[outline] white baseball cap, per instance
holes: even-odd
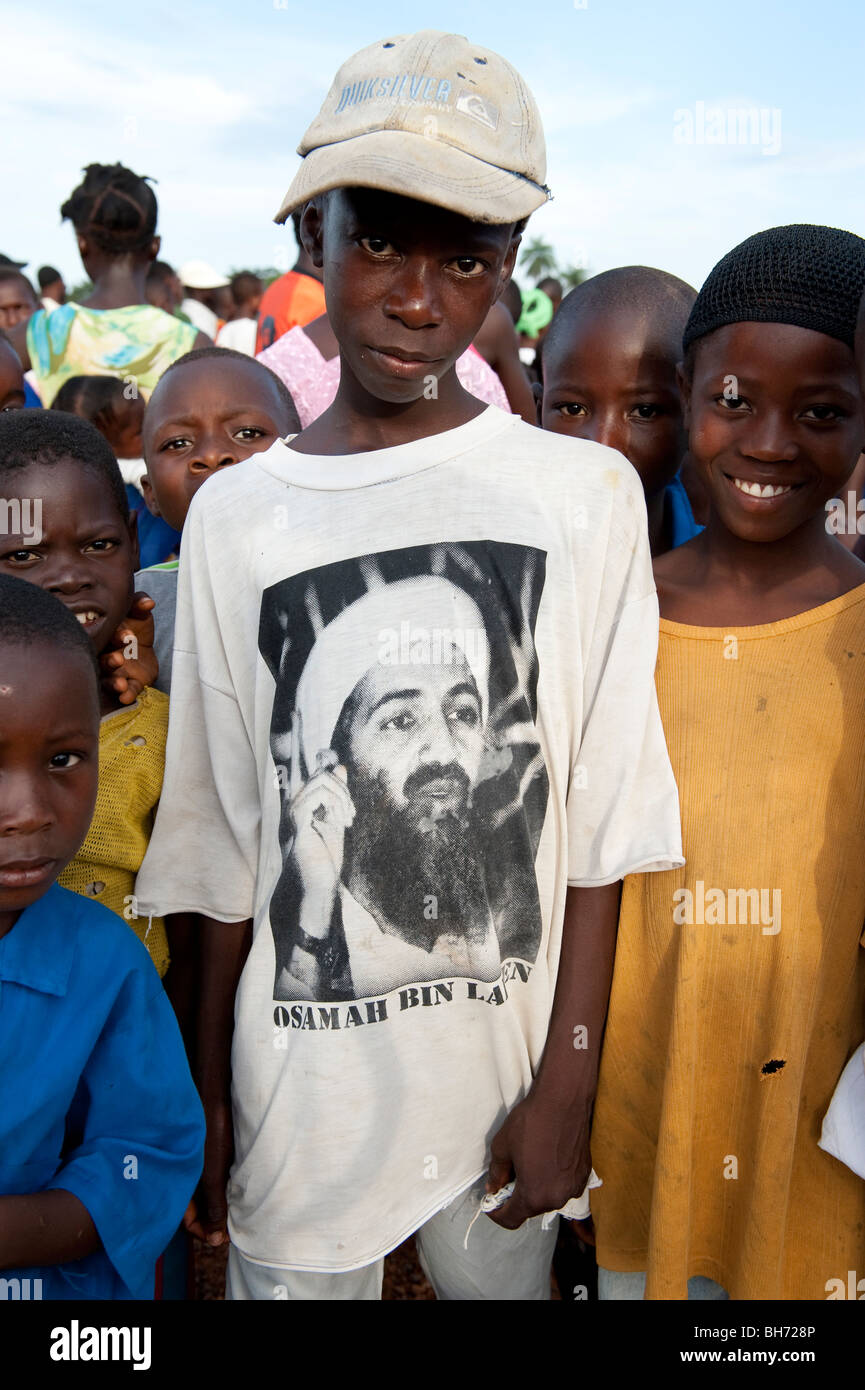
[[[297,151],[304,159],[274,220],[280,223],[312,197],[336,187],[355,186],[374,188],[442,206],[473,220],[504,225],[525,218],[552,196],[546,185],[546,153],[541,119],[533,96],[515,69],[498,55],[458,35],[428,30],[379,41],[352,56],[339,70],[318,115],[306,132]]]
[[[225,287],[230,283],[228,278],[222,275],[207,263],[202,260],[191,260],[184,263],[180,268],[178,273],[180,281],[183,285],[192,289],[213,289]]]

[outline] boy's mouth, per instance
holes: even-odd
[[[0,887],[8,889],[17,889],[33,887],[53,878],[57,862],[52,859],[33,859],[19,861],[0,866]]]
[[[725,472],[723,476],[736,490],[750,501],[757,502],[761,504],[770,503],[801,489],[805,483],[761,482],[757,480],[745,478]]]
[[[414,353],[410,353],[398,348],[388,347],[376,348],[371,346],[368,350],[384,365],[390,374],[409,379],[429,375],[431,366],[440,363],[443,359]]]
[[[88,631],[93,629],[103,620],[105,615],[103,611],[94,607],[70,606],[70,610],[76,618],[79,623]]]

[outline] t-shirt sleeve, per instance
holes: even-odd
[[[176,1231],[202,1170],[205,1127],[202,1108],[192,1080],[172,1007],[143,952],[141,961],[128,971],[79,1081],[66,1126],[71,1144],[62,1166],[48,1186],[72,1192],[84,1204],[94,1222],[107,1257],[131,1297],[151,1297],[154,1264]]]
[[[658,605],[652,572],[644,502],[637,478],[620,477],[596,612],[584,667],[581,737],[568,792],[568,882],[573,886],[604,886],[630,873],[668,870],[683,865],[678,795],[659,713],[654,677],[658,640]]]
[[[177,603],[165,776],[153,834],[135,884],[140,915],[197,912],[225,922],[243,921],[252,916],[261,818],[260,796],[255,755],[235,690],[225,644],[226,636],[249,627],[250,616],[221,603],[219,620],[200,510],[194,503],[187,520],[177,584]]]

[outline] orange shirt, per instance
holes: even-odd
[[[271,284],[264,293],[259,309],[256,354],[260,353],[293,327],[305,325],[325,312],[325,299],[323,285],[311,276],[290,270]]]

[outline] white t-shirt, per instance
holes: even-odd
[[[257,328],[257,319],[246,317],[226,322],[216,335],[215,345],[221,347],[238,351],[254,357]]]
[[[166,775],[154,834],[136,886],[142,912],[198,911],[228,923],[254,917],[253,943],[237,993],[233,1061],[236,1157],[229,1186],[230,1236],[246,1257],[268,1265],[321,1271],[360,1268],[390,1250],[486,1170],[489,1139],[530,1084],[544,1045],[555,986],[567,885],[605,885],[629,873],[682,865],[678,800],[653,688],[658,618],[641,485],[631,465],[606,447],[543,432],[491,406],[457,429],[405,445],[340,458],[303,455],[282,442],[213,478],[195,497],[186,523],[180,568]]]

